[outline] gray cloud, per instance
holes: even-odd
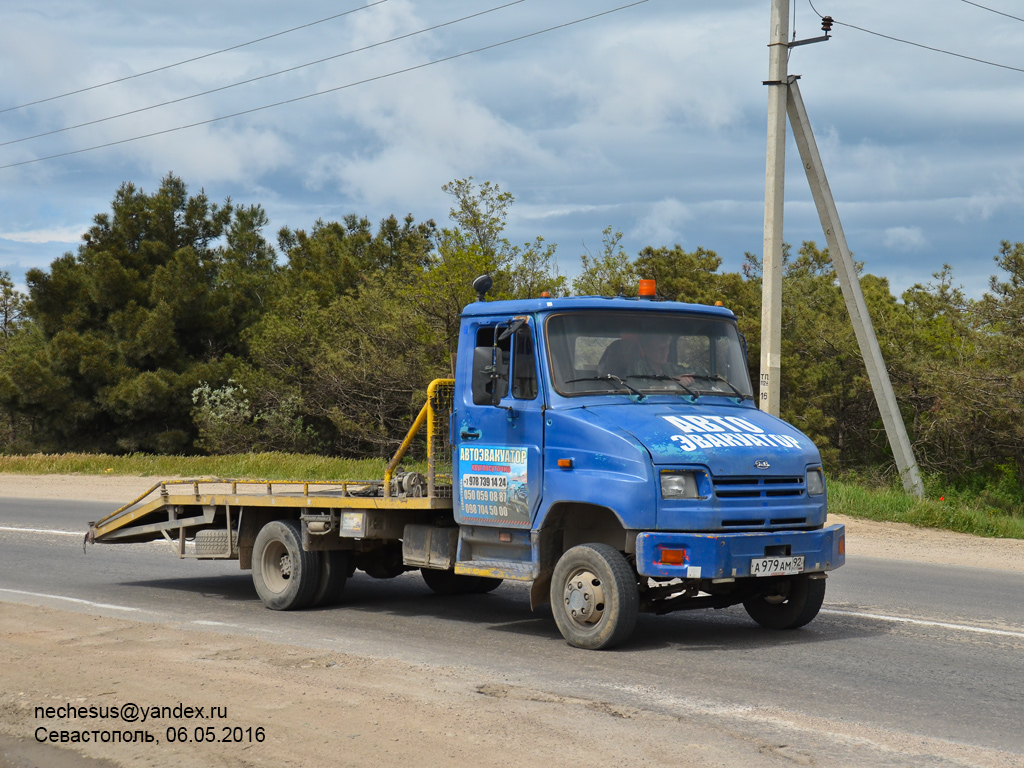
[[[687,3],[653,0],[638,7],[518,43],[244,117],[92,152],[0,171],[0,267],[15,273],[58,257],[69,245],[26,242],[27,234],[62,230],[106,210],[120,182],[130,180],[150,191],[169,170],[215,198],[264,203],[274,226],[308,227],[317,219],[356,213],[375,219],[394,212],[444,221],[449,205],[440,185],[458,176],[494,181],[516,196],[508,234],[517,243],[540,235],[560,245],[561,270],[572,275],[577,253],[598,246],[608,224],[625,232],[627,249],[674,244],[715,249],[729,270],[739,269],[745,251],[761,252],[769,2]],[[851,247],[871,272],[888,275],[896,291],[927,279],[946,261],[971,293],[984,291],[1000,239],[1023,240],[1024,148],[1018,139],[1024,111],[1024,75],[924,51],[838,25],[829,43],[793,49],[789,71],[797,72]],[[0,108],[193,56],[340,12],[338,4],[317,0],[294,7],[258,0],[244,6],[183,1],[169,7],[115,0],[39,0],[31,5],[0,7],[0,67],[19,74],[0,85]],[[34,141],[0,147],[0,165],[158,131],[370,78],[616,7],[611,0],[530,1],[452,27],[206,97]],[[292,66],[403,34],[489,7],[452,0],[390,0],[379,7],[187,66],[3,115],[0,142],[89,120]],[[940,14],[926,1],[819,3],[819,10],[860,27],[1019,66],[1024,25],[961,3],[944,4]],[[823,240],[793,143],[789,144],[786,240]],[[797,4],[796,29],[800,37],[819,35],[817,19],[805,4]]]

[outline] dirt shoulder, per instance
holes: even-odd
[[[161,767],[236,766],[503,766],[517,764],[585,764],[590,750],[624,755],[623,745],[636,742],[638,721],[644,737],[679,744],[679,719],[629,711],[604,711],[598,703],[519,689],[499,680],[483,680],[454,668],[421,667],[391,659],[378,659],[278,645],[257,639],[0,603],[0,669],[4,669],[4,689],[0,696],[0,730],[9,736],[2,742],[14,759],[38,759],[44,750],[34,743],[37,736],[63,731],[121,730],[149,734],[153,742],[62,745],[67,750],[120,765]],[[69,707],[96,707],[97,715],[130,705],[171,708],[165,715],[134,722],[96,717],[67,717]],[[727,736],[697,725],[684,727],[711,764],[720,764]],[[186,718],[177,705],[204,708],[204,718]],[[565,735],[583,727],[595,736],[577,743]],[[756,747],[743,750],[758,765]]]
[[[145,765],[154,768],[322,766],[473,766],[483,768],[530,765],[588,765],[599,755],[599,764],[657,767],[784,768],[795,765],[892,767],[909,765],[990,768],[1011,768],[1017,756],[917,736],[910,743],[899,733],[766,709],[706,707],[681,701],[643,709],[538,689],[518,683],[515,669],[504,675],[485,675],[466,668],[430,665],[277,644],[247,636],[221,634],[168,624],[153,624],[0,602],[0,768],[109,768]],[[60,743],[62,731],[68,739],[88,739],[88,743]]]
[[[1024,572],[1024,540],[986,538],[965,534],[918,527],[900,523],[883,523],[853,518],[841,515],[829,515],[829,523],[843,523],[847,530],[847,554],[890,559],[985,568]]]
[[[111,510],[131,501],[163,480],[176,478],[100,475],[41,475],[0,473],[0,498],[72,500],[107,502],[112,505]]]

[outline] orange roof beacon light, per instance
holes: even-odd
[[[656,281],[652,279],[639,279],[638,293],[638,297],[644,299],[653,299],[656,295]]]

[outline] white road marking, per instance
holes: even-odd
[[[9,526],[0,526],[0,531],[7,531],[25,533],[36,533],[56,535],[75,536],[80,538],[84,538],[86,531],[69,531],[53,529],[45,529],[29,528]]]
[[[6,593],[66,601],[93,606],[93,607],[133,612],[141,610],[137,608],[94,602],[88,600],[44,593],[37,593],[28,591],[0,588],[0,593]]]
[[[1001,630],[953,623],[877,614],[829,609],[822,609],[819,613],[869,619],[922,626],[1000,636],[1004,636],[1024,639],[1024,631]]]
[[[60,535],[78,537],[83,540],[87,531],[69,531],[54,529],[43,529],[9,526],[0,526],[0,532],[9,531],[7,532],[28,533],[51,535]],[[146,544],[165,545],[165,539],[157,539],[146,542],[135,542],[138,543]],[[176,540],[170,543],[175,546],[178,544]]]

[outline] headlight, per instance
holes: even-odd
[[[697,487],[695,472],[683,471],[685,472],[663,472],[660,477],[662,497],[666,499],[675,499],[686,498],[693,499],[700,498]]]
[[[823,471],[819,468],[807,470],[806,487],[809,496],[822,495],[825,491]]]

